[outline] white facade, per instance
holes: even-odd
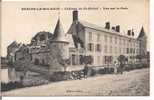
[[[145,47],[140,48],[140,44],[144,44],[132,35],[123,35],[122,33],[118,32],[115,30],[110,28],[108,29],[86,22],[85,22],[78,20],[78,16],[76,13],[73,17],[77,18],[77,20],[74,20],[70,27],[70,28],[67,33],[68,34],[70,35],[71,34],[73,39],[74,39],[75,44],[79,45],[81,46],[70,47],[70,53],[69,51],[71,61],[71,65],[81,65],[81,61],[80,57],[83,56],[92,56],[93,60],[93,63],[90,65],[96,66],[100,66],[108,64],[113,64],[117,59],[120,55],[124,55],[128,59],[128,63],[135,63],[136,61],[136,59],[135,59],[137,55],[140,55],[140,50],[143,49],[147,50],[146,49]],[[81,47],[82,43],[85,46]],[[81,51],[83,52],[78,52]]]
[[[73,11],[73,21],[67,33],[64,32],[60,19],[58,19],[54,32],[54,35],[49,32],[40,32],[33,37],[31,42],[32,43],[28,45],[29,51],[29,53],[31,57],[31,63],[38,65],[42,65],[55,66],[51,60],[52,56],[56,54],[55,53],[59,54],[58,49],[63,59],[69,59],[70,63],[68,64],[71,66],[75,66],[84,65],[83,60],[84,56],[91,56],[93,59],[93,63],[92,61],[91,66],[100,66],[104,65],[113,64],[121,54],[128,58],[128,63],[135,63],[137,59],[135,59],[137,55],[142,55],[143,52],[146,53],[146,35],[145,35],[143,27],[142,26],[141,32],[140,32],[138,37],[136,38],[133,36],[134,32],[130,30],[129,31],[130,35],[122,35],[124,34],[120,32],[120,24],[115,27],[110,28],[110,23],[107,23],[105,27],[101,27],[84,21],[80,21],[78,18],[78,11]],[[13,46],[11,45],[8,49],[9,53],[7,54],[11,54],[14,50],[12,50]],[[19,51],[19,56],[21,55]],[[54,51],[56,50],[57,52]]]

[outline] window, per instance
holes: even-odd
[[[92,32],[89,32],[89,41],[92,41]]]
[[[112,62],[113,58],[112,56],[104,56],[105,64],[108,64]]]
[[[72,56],[72,65],[75,65],[76,63],[75,59],[75,55],[73,53]]]
[[[107,56],[104,56],[104,60],[105,64],[109,63],[107,61]]]
[[[25,58],[24,57],[20,57],[20,58],[17,59],[19,60],[24,60]],[[16,60],[16,59],[15,58],[15,60]]]
[[[137,41],[136,43],[136,47],[138,47],[139,46]]]
[[[42,65],[45,65],[45,61],[46,60],[42,59]]]
[[[101,52],[101,46],[102,45],[98,44],[96,46],[96,51]]]
[[[133,53],[134,52],[132,47],[131,49],[130,47],[130,53]]]
[[[123,48],[123,53],[127,53],[125,51],[125,48]]]
[[[107,53],[108,52],[108,48],[106,44],[104,47],[104,52]]]
[[[105,64],[105,60],[103,55],[101,58],[102,58],[102,64]]]
[[[121,48],[119,48],[119,52],[121,55]]]
[[[100,64],[100,56],[97,56],[97,63]]]
[[[36,58],[34,62],[35,65],[39,65],[39,59]]]
[[[136,49],[136,54],[139,54],[139,49]]]
[[[125,39],[124,41],[123,39],[124,43],[123,43],[125,46]]]
[[[127,46],[127,40],[125,40],[124,46]]]
[[[94,45],[91,43],[88,44],[88,49],[89,51],[93,51],[94,49]]]
[[[129,44],[129,40],[127,40],[127,47]]]
[[[117,47],[115,47],[115,53],[117,53]]]
[[[80,64],[80,65],[84,64],[84,56],[82,55],[79,56]]]
[[[26,52],[29,53],[29,49],[28,48]]]
[[[91,55],[88,56],[92,59],[91,60],[90,65],[92,65],[94,60],[94,57]]]
[[[127,48],[127,54],[129,54],[129,48]]]
[[[115,37],[115,44],[117,44],[117,37]]]
[[[132,52],[134,55],[134,48],[132,48]]]
[[[100,42],[100,34],[97,34],[97,42]]]
[[[121,44],[121,38],[119,38],[119,44]]]
[[[32,62],[33,57],[32,59],[32,54],[30,54],[30,59]]]
[[[110,36],[110,43],[112,43],[112,36]]]
[[[132,53],[135,54],[135,50],[136,49],[132,48],[133,52],[132,50]]]
[[[112,53],[112,46],[110,46],[110,53]]]
[[[106,38],[108,38],[106,34],[104,37],[105,39],[104,38],[105,42],[107,42],[108,39]]]

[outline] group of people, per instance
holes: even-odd
[[[114,64],[114,73],[117,74],[123,74],[124,68],[124,64],[117,61],[115,61]],[[86,79],[88,72],[89,68],[86,64],[83,70],[84,76]]]

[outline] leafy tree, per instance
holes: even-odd
[[[140,59],[139,60],[140,63],[143,57],[142,55],[136,55],[136,59]]]
[[[70,59],[61,59],[61,61],[59,62],[62,66],[63,64],[64,70],[65,72],[67,68],[67,67],[70,63]]]
[[[118,57],[118,61],[121,63],[119,64],[125,64],[128,60],[128,58],[123,55],[121,55]]]
[[[88,64],[92,64],[93,62],[93,57],[89,55],[90,56],[84,56],[83,58],[83,62],[85,65],[83,70],[84,74],[85,79],[86,78],[88,74],[89,70]]]
[[[146,55],[147,61],[149,64],[150,62],[150,52],[147,52],[147,57]]]
[[[124,64],[125,66],[126,61],[128,61],[127,57],[123,56],[125,55],[120,55],[118,58],[118,60],[120,63],[119,69],[118,67],[120,73],[122,74],[124,69]]]
[[[93,63],[93,59],[92,56],[84,56],[83,58],[83,62],[85,65],[92,64]]]

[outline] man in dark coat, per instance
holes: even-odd
[[[84,74],[84,78],[87,78],[88,70],[88,66],[86,64],[83,70]]]

